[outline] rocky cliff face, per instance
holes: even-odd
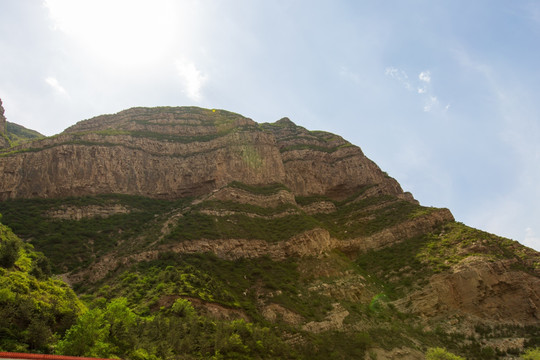
[[[186,298],[201,312],[212,317],[272,322],[289,344],[301,345],[330,337],[329,346],[359,341],[344,358],[360,358],[355,350],[370,345],[370,357],[422,359],[426,346],[447,346],[469,358],[489,358],[489,350],[505,355],[540,343],[540,254],[517,243],[455,222],[450,210],[423,207],[356,147],[335,134],[304,129],[285,118],[271,124],[261,124],[231,112],[190,107],[136,108],[79,122],[57,136],[35,140],[0,150],[0,210],[6,223],[51,259],[57,273],[83,292],[96,296],[128,296],[138,306],[165,312],[178,297]]]
[[[59,135],[9,149],[0,154],[0,199],[40,197],[58,197],[108,193],[134,194],[168,199],[200,195],[235,181],[250,184],[284,183],[297,195],[323,194],[336,198],[346,197],[367,185],[374,186],[374,191],[383,194],[391,194],[411,199],[410,195],[404,194],[397,182],[384,173],[355,146],[332,134],[308,131],[287,120],[261,125],[240,115],[220,110],[215,111],[197,108],[134,108],[112,115],[104,115],[76,124]]]
[[[9,142],[7,136],[7,125],[6,118],[4,115],[5,111],[2,105],[2,102],[0,98],[0,149],[5,148],[9,146]]]

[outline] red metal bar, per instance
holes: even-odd
[[[0,359],[10,359],[43,360],[111,360],[109,359],[104,359],[84,357],[68,356],[60,355],[38,354],[22,353],[4,352],[0,352]]]

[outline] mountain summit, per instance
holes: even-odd
[[[332,358],[423,359],[427,349],[444,347],[469,358],[510,358],[540,344],[540,254],[514,241],[473,229],[455,221],[449,210],[422,206],[355,146],[335,134],[304,129],[287,118],[262,124],[229,111],[191,107],[161,107],[157,108],[135,108],[82,121],[58,135],[19,143],[0,150],[0,212],[6,225],[51,260],[52,271],[62,276],[92,307],[68,332],[55,336],[64,354],[134,359],[215,358]],[[81,348],[76,336],[88,320],[103,322],[91,327],[101,334]],[[112,315],[121,313],[133,321],[127,325]],[[13,345],[25,340],[13,339]]]
[[[385,174],[356,147],[338,136],[324,132],[307,130],[283,119],[273,124],[259,124],[240,115],[221,110],[212,110],[190,107],[176,108],[134,108],[112,115],[106,115],[79,122],[56,137],[43,139],[6,150],[0,160],[0,167],[5,169],[0,175],[0,199],[42,197],[79,196],[92,194],[119,193],[170,199],[203,194],[220,188],[234,180],[252,185],[285,184],[296,196],[325,195],[337,199],[346,198],[362,187],[372,186],[371,192],[393,195],[412,200],[412,195],[403,193],[397,182]]]

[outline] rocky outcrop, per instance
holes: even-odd
[[[448,209],[434,209],[426,214],[385,229],[379,232],[369,236],[346,240],[341,241],[339,247],[341,250],[347,253],[366,252],[370,250],[377,250],[400,242],[418,235],[430,233],[442,225],[454,221],[454,217]]]
[[[453,267],[451,271],[431,276],[427,286],[413,293],[396,303],[403,310],[427,317],[443,317],[453,314],[467,315],[483,319],[488,319],[500,322],[525,325],[530,324],[538,324],[540,317],[540,279],[533,275],[512,268],[516,260],[503,260],[495,261],[485,256],[469,256]]]
[[[262,240],[226,239],[208,240],[204,239],[187,241],[162,246],[155,250],[151,250],[125,257],[118,257],[113,254],[107,255],[89,269],[76,274],[72,274],[68,276],[71,283],[76,283],[82,280],[85,275],[92,282],[100,280],[119,265],[127,265],[135,262],[153,260],[157,258],[160,252],[170,252],[191,254],[200,253],[212,253],[223,259],[234,260],[242,258],[255,258],[263,256],[268,256],[275,260],[283,260],[289,257],[320,256],[336,247],[337,243],[325,229],[313,229],[295,236],[288,240],[276,243],[272,243]]]
[[[2,101],[0,98],[0,149],[3,148],[9,147],[9,143],[7,135],[7,123],[6,118],[4,115],[5,111],[2,105]]]
[[[295,325],[299,325],[304,321],[303,317],[292,311],[278,304],[271,303],[263,307],[261,313],[265,319],[273,323],[280,321],[282,321],[288,324]]]
[[[192,144],[193,148],[185,147],[184,151],[169,148],[167,152],[150,152],[148,148],[160,146],[155,141],[144,139],[125,139],[130,145],[104,137],[92,143],[89,138],[97,136],[82,136],[80,141],[89,143],[67,143],[42,149],[16,153],[0,157],[0,199],[27,197],[58,197],[113,193],[129,194],[163,198],[177,198],[204,194],[216,188],[221,187],[234,180],[249,183],[279,182],[284,178],[278,152],[272,144],[273,138],[262,133],[234,133],[212,141],[203,148]],[[106,145],[105,141],[116,141]]]
[[[160,252],[171,251],[177,253],[193,254],[198,253],[212,253],[221,258],[231,260],[243,258],[255,258],[263,256],[268,256],[275,260],[283,260],[290,257],[320,257],[334,249],[338,249],[350,253],[363,252],[379,249],[408,239],[417,235],[430,232],[448,221],[454,221],[451,213],[446,209],[442,209],[403,223],[366,237],[340,241],[332,237],[326,229],[317,228],[303,232],[289,239],[275,243],[254,239],[202,239],[187,241],[183,241],[161,246],[157,249],[143,252],[126,257],[118,258],[112,255],[105,256],[88,271],[71,275],[71,282],[79,282],[85,273],[91,281],[96,281],[101,279],[120,264],[126,265],[134,262],[152,260],[157,258]],[[357,287],[351,288],[352,292],[345,298],[362,298],[365,294],[361,283]],[[338,292],[327,289],[331,293],[336,294]]]
[[[419,350],[405,347],[400,348],[396,348],[391,350],[387,350],[379,348],[370,349],[369,353],[365,357],[366,360],[374,359],[381,360],[425,360],[426,358],[425,354]]]
[[[310,332],[317,333],[334,330],[343,330],[343,322],[348,315],[349,317],[349,311],[344,308],[340,303],[334,303],[333,308],[324,320],[319,322],[313,321],[308,323],[303,326],[303,330]]]
[[[47,216],[54,219],[71,220],[80,220],[86,218],[91,218],[98,217],[105,218],[117,214],[124,214],[129,213],[133,210],[121,204],[112,204],[110,205],[91,205],[79,207],[75,206],[63,206],[57,209],[52,209],[47,212]]]
[[[213,192],[207,199],[210,200],[231,201],[237,203],[253,205],[268,208],[274,208],[284,204],[296,205],[295,197],[290,191],[280,190],[272,194],[268,194],[264,195],[254,194],[244,190],[229,186]]]
[[[255,185],[279,183],[286,185],[295,196],[323,194],[337,199],[347,197],[361,188],[371,186],[380,194],[388,194],[413,199],[402,191],[398,183],[383,172],[357,148],[336,135],[320,132],[310,132],[289,122],[259,125],[250,119],[234,113],[189,107],[173,108],[134,108],[112,115],[103,115],[74,125],[58,136],[42,139],[0,151],[0,200],[15,198],[80,196],[108,193],[119,193],[171,199],[205,194],[235,181]]]
[[[358,147],[353,145],[336,135],[320,131],[309,131],[295,124],[286,117],[273,124],[263,124],[264,129],[274,134],[282,157],[286,175],[286,184],[298,195],[324,194],[335,199],[343,199],[349,196],[366,184],[377,184],[378,194],[404,195],[402,190],[397,181],[381,171],[377,165],[366,157]]]

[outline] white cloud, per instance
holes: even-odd
[[[408,75],[407,75],[405,71],[392,67],[387,67],[385,70],[385,75],[389,76],[395,79],[399,82],[408,90],[412,90],[412,87],[409,81]]]
[[[540,236],[537,236],[535,232],[532,228],[528,227],[525,230],[525,235],[523,243],[525,245],[536,249],[540,248]]]
[[[193,62],[182,60],[177,60],[175,64],[177,69],[177,72],[182,82],[184,90],[189,99],[199,102],[202,98],[202,88],[208,79],[208,76],[200,71]]]
[[[47,77],[45,80],[46,83],[58,93],[62,95],[67,95],[67,91],[62,87],[56,78],[52,77]]]
[[[420,73],[419,76],[420,81],[428,83],[430,83],[431,79],[431,75],[429,71],[424,71]]]
[[[184,12],[176,9],[174,0],[155,0],[151,1],[137,0],[100,0],[84,1],[62,0],[44,0],[44,5],[48,10],[52,24],[52,29],[65,33],[77,43],[82,50],[105,62],[120,65],[124,68],[130,66],[138,66],[156,63],[171,47],[175,42],[180,44],[184,37],[174,40],[173,36],[177,25],[186,22],[183,16]]]
[[[406,72],[394,67],[387,67],[384,74],[396,80],[404,86],[409,91],[416,89],[416,93],[420,96],[423,101],[423,112],[430,112],[435,110],[446,111],[450,108],[449,104],[442,108],[440,106],[440,102],[437,96],[432,93],[431,86],[431,74],[429,70],[420,72],[418,76],[418,80],[410,80]]]
[[[438,106],[439,102],[439,101],[436,96],[429,96],[426,101],[424,107],[424,112],[429,112],[433,109]]]

